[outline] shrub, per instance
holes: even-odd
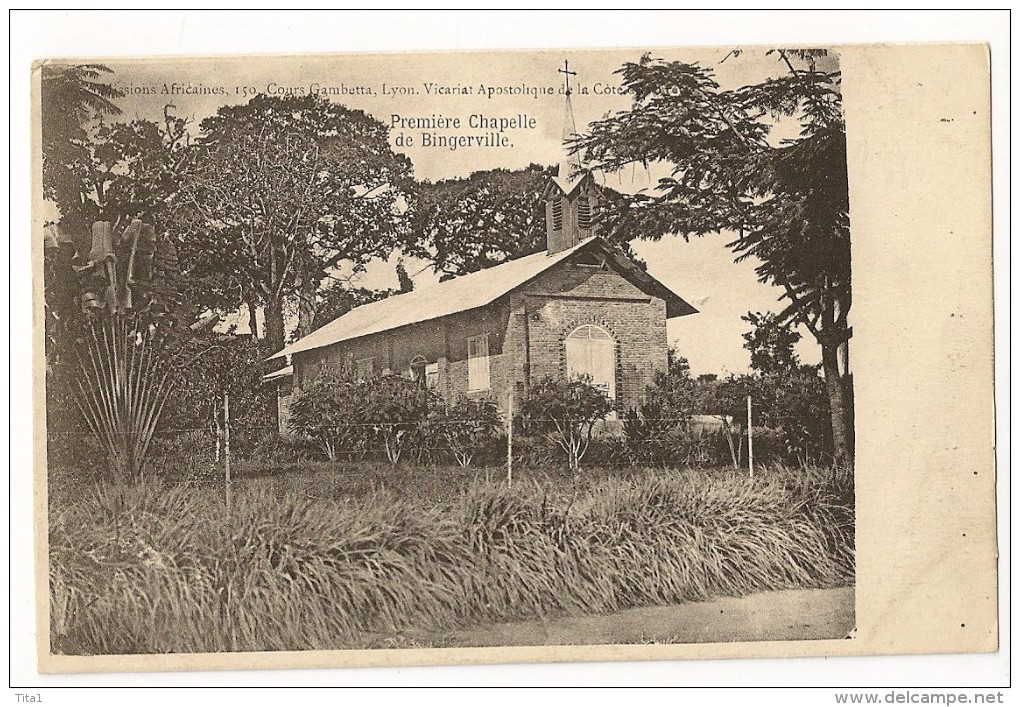
[[[200,481],[218,477],[216,449],[216,434],[211,430],[190,430],[181,432],[174,432],[158,435],[154,438],[147,470],[159,478],[170,481]]]
[[[731,461],[734,468],[740,468],[743,458],[746,427],[746,414],[747,396],[751,395],[752,401],[757,400],[760,407],[762,399],[757,385],[758,378],[748,375],[732,375],[726,378],[709,382],[699,387],[697,403],[699,413],[715,416],[720,423],[720,427],[728,445]]]
[[[678,357],[671,348],[668,370],[658,373],[646,390],[644,401],[638,410],[630,410],[623,417],[623,430],[626,443],[622,452],[629,463],[654,465],[662,467],[702,463],[701,436],[693,433],[691,426],[691,417],[695,404],[696,388],[686,359]]]
[[[358,424],[370,426],[377,439],[381,441],[387,459],[394,465],[399,461],[408,441],[415,438],[415,434],[427,420],[429,413],[440,404],[439,394],[418,382],[394,375],[390,375],[357,383],[355,407]]]
[[[789,463],[825,462],[832,459],[833,446],[830,409],[824,381],[812,367],[802,367],[798,372],[763,376],[759,388],[763,403],[760,407],[761,423],[778,432],[782,443],[777,449],[777,458]]]
[[[547,378],[531,387],[521,406],[521,412],[527,430],[545,435],[566,453],[570,470],[576,475],[581,460],[590,445],[595,424],[605,418],[612,409],[612,403],[604,393],[585,379],[565,381]]]
[[[209,428],[222,423],[223,393],[229,391],[232,438],[245,430],[265,430],[275,427],[271,409],[276,403],[274,389],[261,381],[262,363],[265,353],[254,338],[209,332],[191,343],[194,349],[181,371],[164,414],[164,423],[167,428],[182,430],[187,429]]]
[[[642,414],[632,410],[625,415],[623,420],[624,444],[620,452],[625,463],[663,468],[712,466],[721,462],[716,449],[716,436],[709,432],[691,427],[689,423],[685,425],[669,424],[651,417],[642,416],[648,413],[648,407],[642,407]]]
[[[437,392],[426,388],[418,382],[394,375],[356,381],[350,371],[344,368],[326,370],[296,394],[291,404],[290,426],[296,432],[314,441],[331,461],[343,458],[363,458],[376,444],[384,451],[386,459],[394,465],[399,461],[410,442],[425,442],[422,434],[430,413],[439,409],[441,401]]]
[[[450,453],[459,466],[468,467],[477,454],[488,449],[497,437],[501,422],[495,402],[488,398],[480,399],[459,398],[453,403],[437,411],[429,418],[430,436],[438,437],[444,441]]]
[[[346,458],[363,456],[368,447],[369,431],[363,423],[364,417],[362,384],[358,383],[347,368],[327,368],[314,380],[295,393],[291,403],[289,425],[293,431],[313,441],[330,461]]]

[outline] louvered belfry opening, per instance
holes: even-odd
[[[578,227],[579,232],[587,231],[591,231],[592,227],[592,216],[591,199],[587,196],[580,196],[577,202]]]
[[[589,174],[585,174],[570,193],[564,194],[559,185],[560,180],[554,178],[549,185],[546,203],[547,233],[547,250],[550,255],[563,251],[596,234],[596,212],[598,201],[597,187]]]
[[[556,177],[551,177],[546,192],[547,252],[551,255],[565,250],[590,237],[595,235],[595,216],[598,203],[598,189],[589,170],[584,167],[579,153],[572,151],[571,144],[577,133],[573,115],[570,94],[566,94],[561,158]]]

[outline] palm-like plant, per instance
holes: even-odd
[[[152,228],[136,220],[117,235],[106,221],[93,224],[93,247],[84,262],[75,266],[80,286],[80,303],[85,314],[74,337],[77,368],[76,398],[88,427],[108,453],[115,478],[137,478],[143,471],[144,460],[171,387],[171,377],[185,341],[178,333],[180,303],[174,295],[176,256],[171,243],[158,244]]]
[[[140,317],[128,315],[92,319],[80,346],[80,376],[78,380],[78,399],[87,425],[108,453],[115,479],[137,479],[141,474],[148,449],[170,390],[169,384],[171,368],[167,366],[164,354],[167,349],[164,332],[157,326],[145,327]]]
[[[89,167],[88,152],[84,146],[87,141],[87,126],[103,116],[120,114],[122,110],[112,101],[124,95],[116,87],[103,81],[104,75],[112,73],[112,69],[100,64],[66,65],[45,63],[40,70],[40,94],[43,196],[57,203],[62,210],[72,211],[75,204],[81,199],[82,175]]]

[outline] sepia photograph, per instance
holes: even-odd
[[[731,50],[540,52],[501,55],[341,56],[39,64],[44,253],[50,652],[71,655],[845,639],[854,629],[854,503],[850,221],[838,53],[823,47]]]
[[[124,13],[123,41],[101,42],[117,12],[37,13],[38,33],[12,33],[23,52],[25,137],[10,140],[32,177],[12,180],[12,203],[26,207],[12,267],[12,332],[23,328],[25,373],[12,369],[12,438],[33,439],[11,459],[12,647],[26,701],[49,701],[48,688],[92,686],[621,685],[825,687],[820,701],[906,702],[922,693],[843,691],[878,685],[953,684],[979,688],[1008,681],[1009,481],[1002,385],[1002,257],[1003,209],[992,210],[992,117],[1003,99],[991,86],[1001,51],[966,34],[969,13],[958,13],[959,37],[906,32],[898,44],[853,13],[549,12],[163,12]]]

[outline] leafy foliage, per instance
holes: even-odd
[[[798,371],[784,374],[771,374],[763,376],[758,380],[755,424],[779,432],[784,460],[791,463],[829,463],[833,455],[831,419],[824,381],[808,366]]]
[[[591,384],[590,380],[583,379],[563,380],[546,378],[528,388],[528,393],[521,406],[521,415],[527,430],[545,435],[566,453],[571,472],[577,474],[580,462],[591,443],[594,426],[612,411],[613,405],[605,393]]]
[[[488,398],[476,399],[462,397],[448,405],[444,406],[429,418],[429,428],[446,443],[453,458],[462,467],[470,466],[476,454],[488,448],[497,435],[501,422],[495,402]]]
[[[423,386],[419,382],[398,376],[383,376],[360,383],[360,388],[363,395],[362,412],[364,424],[372,425],[375,433],[382,442],[387,459],[394,464],[398,462],[408,443],[439,402],[438,393]]]
[[[386,255],[403,240],[399,204],[411,173],[410,161],[389,149],[387,127],[362,111],[349,109],[320,96],[278,97],[259,95],[244,105],[225,106],[201,123],[202,135],[194,169],[190,171],[182,188],[190,209],[181,213],[182,249],[195,273],[215,283],[224,299],[230,294],[234,308],[244,303],[266,306],[266,345],[275,352],[284,344],[283,304],[286,297],[299,297],[299,327],[306,332],[311,330],[315,299],[320,283],[342,265],[357,271],[373,257]]]
[[[653,381],[646,389],[644,401],[638,410],[628,410],[623,419],[623,430],[631,461],[664,465],[677,462],[682,455],[688,462],[691,449],[691,416],[695,408],[696,386],[690,374],[689,362],[670,348],[668,370],[657,373]]]
[[[87,126],[105,115],[118,115],[121,111],[113,100],[123,97],[122,93],[105,81],[104,76],[113,72],[109,67],[99,64],[67,65],[47,63],[40,70],[40,97],[41,119],[43,197],[55,202],[66,216],[81,197],[82,176],[87,173],[90,161]],[[83,226],[92,220],[86,217],[78,220],[76,225]]]
[[[360,406],[361,398],[358,384],[350,370],[327,367],[315,380],[296,392],[291,403],[289,423],[294,431],[314,440],[329,460],[362,456],[366,450],[369,430],[362,424],[364,417]]]
[[[292,401],[290,423],[294,430],[314,440],[330,460],[363,456],[375,442],[381,444],[387,458],[393,465],[398,462],[411,441],[416,439],[417,434],[439,402],[438,394],[414,381],[398,376],[384,376],[358,381],[348,368],[328,368],[312,382],[303,386]]]
[[[443,280],[497,265],[509,260],[543,251],[546,247],[546,231],[545,190],[555,169],[532,164],[521,170],[498,169],[474,172],[469,177],[419,183],[410,213],[410,227],[413,238],[407,249],[409,253],[429,261]],[[600,187],[598,212],[608,218],[629,205],[622,195],[607,187]],[[611,240],[643,268],[645,264],[633,254],[629,241],[639,234],[613,229],[599,234]]]
[[[753,401],[757,396],[757,378],[747,375],[739,376],[731,376],[699,386],[696,407],[699,413],[714,416],[720,423],[726,439],[734,468],[739,468],[742,461],[744,438],[746,430],[746,414],[747,396],[751,396]]]
[[[422,183],[418,184],[411,214],[410,227],[414,237],[411,253],[429,260],[444,279],[487,268],[517,257],[541,251],[545,246],[545,209],[543,193],[552,170],[533,164],[522,170],[497,169],[472,173],[469,177]]]
[[[734,467],[742,464],[747,415],[747,397],[751,396],[753,421],[756,435],[767,430],[778,433],[778,457],[787,462],[830,461],[832,456],[832,436],[828,403],[824,382],[810,366],[793,372],[732,376],[697,386],[695,409],[701,414],[712,415],[718,419],[726,437]]]
[[[758,374],[755,390],[758,423],[778,432],[784,449],[784,456],[787,461],[826,460],[832,456],[833,448],[831,417],[824,381],[818,376],[818,366],[802,365],[793,348],[801,335],[792,329],[792,322],[783,322],[773,313],[750,313],[742,318],[754,327],[744,335],[745,347],[751,354],[751,366]]]
[[[750,352],[750,364],[752,369],[764,375],[797,373],[801,368],[801,363],[794,349],[795,344],[801,339],[800,333],[792,329],[791,322],[781,322],[773,312],[761,313],[749,312],[741,318],[752,325],[752,329],[743,335],[745,341],[744,348]]]
[[[224,392],[229,394],[232,446],[236,451],[238,438],[271,427],[270,409],[275,403],[274,391],[261,383],[261,365],[263,356],[257,341],[248,336],[202,332],[195,335],[182,366],[182,373],[171,396],[165,419],[167,426],[175,430],[189,430],[206,429],[212,431],[222,423]]]
[[[662,61],[647,55],[617,71],[633,101],[630,109],[596,122],[574,143],[588,161],[613,172],[633,163],[661,162],[673,168],[654,193],[629,196],[630,208],[619,210],[607,227],[652,238],[674,233],[686,238],[721,232],[737,234],[729,244],[739,260],[756,258],[759,280],[782,287],[789,305],[778,315],[779,322],[796,321],[807,327],[822,347],[838,457],[852,458],[851,380],[840,368],[836,352],[852,335],[846,320],[851,304],[849,219],[845,129],[842,113],[839,72],[819,68],[831,64],[824,50],[791,52],[783,49],[770,51],[784,69],[781,75],[734,89],[724,89],[715,81],[713,69],[694,64]],[[794,139],[775,139],[772,133],[778,124],[793,121],[800,129]]]
[[[46,329],[47,359],[47,429],[57,437],[74,437],[87,429],[101,444],[115,479],[137,479],[142,473],[150,445],[191,338],[188,313],[179,293],[175,252],[165,239],[158,239],[151,226],[135,220],[119,233],[107,222],[96,222],[92,228],[92,248],[83,257],[71,256],[65,242],[47,248]],[[82,415],[76,420],[73,409]]]

